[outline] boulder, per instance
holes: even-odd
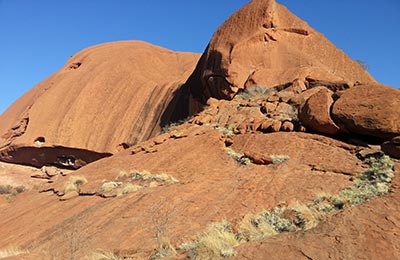
[[[252,163],[260,165],[267,165],[273,163],[271,156],[262,154],[263,153],[255,152],[246,151],[245,153],[244,151],[244,156],[248,158],[252,161]]]
[[[298,115],[299,119],[303,124],[316,132],[324,134],[333,135],[338,134],[339,128],[333,121],[330,116],[330,109],[333,102],[332,96],[332,92],[325,88],[323,88],[313,95],[306,101],[300,106]]]
[[[382,151],[386,154],[394,158],[400,159],[400,136],[394,138],[390,141],[384,142],[381,146]]]
[[[294,131],[294,124],[292,122],[288,121],[284,121],[282,124],[280,131],[281,129],[281,131],[290,132]]]
[[[356,86],[344,91],[333,105],[332,116],[334,120],[344,131],[357,134],[374,136],[388,141],[395,137],[400,135],[400,90],[388,86],[377,84],[368,84]]]

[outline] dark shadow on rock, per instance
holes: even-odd
[[[111,156],[111,153],[100,153],[88,150],[76,148],[72,148],[60,146],[39,147],[19,146],[10,146],[0,152],[0,161],[5,162],[31,166],[40,168],[44,166],[55,166],[61,168],[74,169],[78,169],[88,164],[103,158]]]
[[[171,100],[166,107],[160,119],[160,127],[163,128],[171,123],[178,122],[182,121],[190,116],[189,111],[189,102],[190,94],[189,89],[184,83],[175,91]]]

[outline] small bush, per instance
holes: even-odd
[[[281,164],[290,159],[290,157],[286,155],[271,155],[271,158],[274,165],[276,165]]]
[[[230,125],[226,127],[215,126],[214,128],[216,128],[214,129],[220,132],[229,137],[235,136],[234,135],[234,131],[236,127],[235,125]]]
[[[383,155],[377,158],[372,157],[367,159],[366,161],[370,166],[370,168],[361,174],[360,179],[363,180],[368,181],[373,184],[380,183],[390,183],[392,179],[394,176],[394,165],[393,161],[391,161],[390,157],[385,155]]]
[[[117,182],[107,182],[103,183],[101,188],[103,192],[110,192],[119,187],[123,183]]]
[[[16,188],[15,186],[15,190],[17,193],[21,193],[27,190],[26,189],[24,186],[17,186]]]
[[[85,185],[87,183],[87,179],[85,177],[81,176],[71,176],[67,182],[65,183],[63,189],[65,194],[66,193],[74,191],[79,192],[81,186]]]
[[[267,219],[260,215],[246,215],[240,223],[239,226],[239,230],[241,237],[242,237],[248,241],[257,241],[266,239],[272,236],[277,234],[276,230],[271,226]]]
[[[7,194],[11,194],[12,192],[13,187],[10,185],[0,185],[0,195]]]
[[[132,183],[128,183],[124,185],[122,189],[122,194],[127,194],[138,191],[144,188],[143,186],[131,184]]]
[[[244,99],[248,99],[252,97],[253,96],[270,94],[271,93],[275,93],[279,91],[275,88],[270,88],[263,86],[255,85],[247,88],[239,94]]]
[[[262,215],[266,220],[274,229],[277,233],[287,232],[292,231],[294,231],[293,222],[288,219],[282,217],[283,212],[284,214],[285,208],[277,208],[279,207],[275,208],[270,211],[265,211],[261,213]]]
[[[153,181],[160,182],[168,184],[172,184],[179,183],[179,180],[169,175],[164,173],[162,174],[155,174],[151,173],[148,171],[143,171],[141,172],[137,171],[133,174],[133,178],[134,180]]]
[[[86,258],[86,260],[124,260],[125,258],[114,253],[115,252],[109,251],[100,251],[93,253],[91,256]]]
[[[158,248],[155,250],[150,258],[150,260],[156,260],[156,259],[168,257],[176,254],[176,250],[175,249],[171,244],[169,240],[164,237],[163,240],[164,241],[158,241]]]
[[[239,241],[236,235],[232,231],[232,227],[228,222],[224,221],[225,222],[210,225],[206,232],[199,236],[195,242],[182,244],[181,248],[185,249],[190,259],[197,260],[202,260],[217,259],[226,258],[234,256],[234,247],[239,245]]]
[[[297,204],[290,208],[293,210],[297,213],[296,216],[295,224],[305,230],[307,230],[317,226],[320,221],[323,220],[323,214],[322,214],[315,209],[304,204]]]

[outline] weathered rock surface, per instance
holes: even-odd
[[[63,68],[36,86],[18,100],[6,111],[0,117],[0,147],[41,147],[59,146],[89,150],[99,153],[115,153],[119,144],[134,144],[154,136],[160,132],[162,124],[168,123],[181,91],[180,86],[187,78],[194,68],[199,56],[196,54],[175,52],[140,41],[124,41],[103,44],[88,48],[72,56]]]
[[[335,124],[331,118],[330,113],[331,106],[333,103],[332,92],[326,88],[323,88],[313,95],[299,107],[299,120],[306,126],[315,131],[319,133],[331,135],[335,135],[339,132],[339,127]]]
[[[132,155],[129,150],[88,165],[69,175],[56,177],[43,189],[53,191],[62,190],[66,182],[73,176],[81,176],[87,178],[87,184],[80,187],[80,197],[62,201],[51,192],[39,193],[33,191],[18,195],[12,204],[2,204],[0,212],[0,248],[6,245],[17,245],[25,248],[36,242],[33,252],[41,252],[43,256],[55,245],[59,251],[67,244],[65,233],[74,227],[78,230],[76,234],[86,245],[83,253],[87,253],[89,248],[114,248],[127,255],[147,256],[157,246],[154,237],[154,218],[168,216],[168,236],[174,246],[192,239],[193,235],[204,230],[208,224],[227,218],[233,222],[240,220],[247,213],[273,207],[278,204],[289,204],[314,198],[315,194],[323,190],[330,193],[336,193],[350,184],[349,179],[344,173],[355,174],[363,169],[358,164],[359,160],[350,152],[353,147],[326,137],[301,133],[247,134],[234,137],[232,148],[238,152],[251,151],[266,155],[283,154],[289,156],[289,160],[277,167],[273,165],[240,165],[226,153],[220,132],[208,126],[194,126],[177,130],[188,136],[180,139],[169,138],[161,144],[156,145],[152,140],[147,141],[158,149],[153,153],[140,152]],[[123,176],[134,170],[147,171],[153,174],[165,173],[176,178],[180,182],[172,185],[161,184],[155,187],[147,186],[140,190],[114,198],[105,199],[94,194],[102,194],[102,187],[105,182],[141,183]],[[24,212],[17,219],[14,212]],[[314,165],[320,165],[320,170],[315,169]],[[18,223],[30,223],[22,226]],[[131,239],[138,236],[142,239]]]
[[[357,82],[374,82],[374,80],[364,69],[335,46],[321,34],[312,29],[308,24],[297,17],[281,5],[272,0],[257,0],[249,3],[233,15],[216,31],[195,70],[188,81],[192,94],[199,102],[204,104],[208,97],[230,99],[241,89],[255,85],[269,87],[273,87],[297,80],[304,81],[308,78],[329,81],[345,81],[351,84]]]
[[[390,140],[396,136],[400,135],[400,90],[383,85],[373,84],[367,84],[354,87],[344,91],[333,105],[332,116],[335,122],[339,125],[342,130],[357,134],[375,136],[386,140]]]
[[[363,205],[352,208],[344,212],[335,215],[330,220],[307,232],[301,232],[284,234],[274,237],[263,242],[256,242],[246,245],[240,246],[236,255],[233,259],[252,259],[256,260],[267,259],[275,260],[284,259],[397,259],[400,254],[399,242],[400,218],[398,213],[400,209],[400,176],[397,175],[394,181],[393,192],[387,196],[369,201]]]

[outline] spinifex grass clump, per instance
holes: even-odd
[[[226,258],[234,256],[234,247],[238,246],[240,242],[237,236],[233,231],[230,223],[224,221],[220,223],[213,224],[202,234],[198,236],[197,240],[190,243],[185,243],[180,246],[182,249],[186,250],[188,255],[190,259],[199,260],[217,259]]]
[[[193,242],[181,244],[181,249],[186,250],[190,259],[202,260],[203,259],[218,259],[234,256],[234,248],[241,243],[252,241],[263,240],[283,232],[292,232],[300,230],[307,230],[316,226],[325,219],[327,215],[348,207],[361,204],[371,198],[388,193],[389,189],[389,184],[394,176],[394,164],[387,155],[381,155],[364,161],[371,167],[357,176],[354,181],[354,185],[341,191],[338,195],[333,195],[326,193],[322,193],[314,200],[310,203],[306,204],[299,203],[288,208],[282,207],[278,207],[271,210],[265,210],[257,214],[248,214],[237,224],[237,230],[234,231],[228,222],[219,223],[211,226]],[[235,152],[230,149],[226,151],[239,162],[243,159],[242,155]]]
[[[368,158],[365,162],[369,164],[371,167],[359,175],[357,179],[354,181],[354,185],[352,187],[342,190],[339,195],[328,198],[335,208],[341,209],[347,206],[357,205],[361,204],[370,199],[377,196],[387,194],[389,190],[389,184],[394,176],[394,164],[391,160],[389,156],[383,155],[379,155],[381,156]]]

